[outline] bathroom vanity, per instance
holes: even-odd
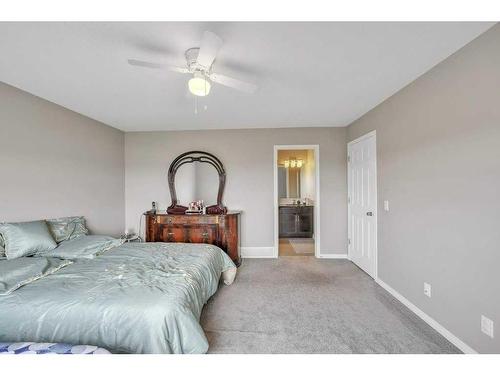
[[[314,231],[314,207],[309,205],[283,205],[279,207],[279,238],[312,238]]]

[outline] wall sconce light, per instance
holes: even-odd
[[[284,161],[283,163],[285,168],[300,168],[304,165],[304,161],[302,159],[298,159],[293,158],[285,160]]]

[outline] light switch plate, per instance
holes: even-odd
[[[431,285],[428,283],[424,282],[424,293],[427,297],[431,298]]]
[[[384,200],[384,209],[385,211],[389,211],[389,202],[388,200]]]
[[[481,331],[485,334],[492,338],[494,337],[494,322],[490,319],[486,317],[483,315],[481,315]]]

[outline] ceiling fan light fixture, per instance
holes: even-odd
[[[211,86],[210,82],[202,75],[195,74],[195,76],[189,80],[188,85],[189,90],[193,95],[200,96],[206,96],[210,93]]]

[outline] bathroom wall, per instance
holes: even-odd
[[[306,153],[305,163],[302,169],[302,175],[301,186],[302,196],[311,200],[311,202],[314,202],[316,198],[316,176],[314,154],[314,150],[307,150]]]

